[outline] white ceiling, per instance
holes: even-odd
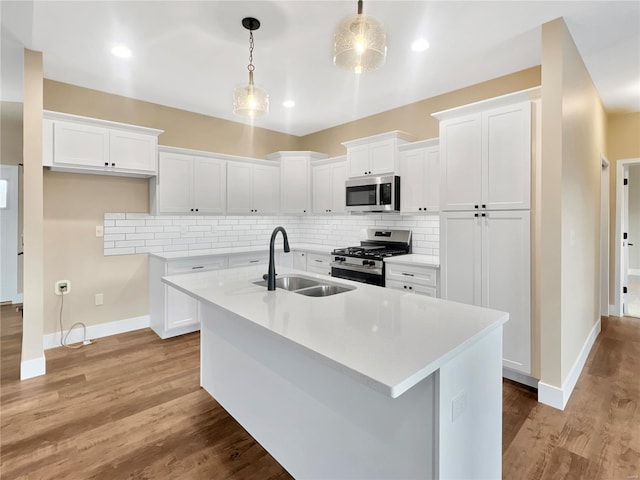
[[[356,1],[233,1],[39,1],[22,3],[20,10],[27,20],[3,19],[3,24],[25,47],[43,52],[46,78],[236,121],[243,121],[231,113],[232,88],[247,81],[248,33],[240,24],[244,16],[256,16],[263,24],[255,34],[255,81],[270,92],[271,114],[254,121],[257,126],[297,135],[307,134],[540,64],[541,24],[563,16],[608,111],[640,111],[640,1],[579,1],[557,2],[525,1],[364,1],[364,12],[375,16],[387,26],[388,61],[380,70],[356,76],[332,65],[332,31],[342,17],[356,12]],[[110,48],[117,43],[126,43],[134,53],[128,61],[110,55]],[[426,37],[432,46],[423,53],[411,52],[410,44],[418,35]],[[281,106],[285,99],[294,99],[297,105],[291,110]]]

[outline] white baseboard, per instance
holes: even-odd
[[[95,325],[87,326],[87,330],[86,339],[91,340],[104,337],[149,327],[150,323],[150,318],[148,314],[144,316],[136,317]],[[60,347],[60,331],[54,333],[43,335],[43,346],[45,350],[52,348]],[[67,339],[66,344],[72,344],[84,341],[84,333],[82,327],[77,327],[72,330]],[[63,331],[63,336],[67,334],[67,331]]]
[[[573,391],[586,362],[588,356],[595,341],[601,330],[601,320],[598,319],[587,338],[580,353],[570,371],[561,388],[540,381],[538,387],[538,401],[563,411]]]
[[[20,375],[20,379],[23,380],[43,375],[46,373],[46,362],[44,354],[43,356],[35,359],[27,360],[21,362]]]
[[[530,376],[510,369],[503,366],[503,377],[508,379],[537,389],[538,387],[539,380],[534,378]]]
[[[614,304],[610,304],[609,307],[609,315],[616,316],[621,316],[621,311],[620,313],[618,305]]]
[[[640,269],[629,269],[628,273],[630,274],[628,275],[640,276]]]

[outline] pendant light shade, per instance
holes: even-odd
[[[386,32],[383,24],[373,17],[362,14],[362,0],[358,0],[358,14],[345,17],[337,26],[334,36],[334,54],[333,58],[334,64],[358,74],[377,69],[385,63],[387,50],[386,43]]]
[[[267,114],[269,110],[269,97],[267,91],[263,88],[254,84],[254,78],[253,51],[254,47],[253,32],[260,27],[260,22],[256,19],[251,17],[247,17],[242,20],[242,25],[250,31],[249,44],[249,62],[248,66],[249,76],[249,83],[238,86],[234,89],[233,96],[233,113],[239,116],[249,118],[256,118]]]

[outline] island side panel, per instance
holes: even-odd
[[[324,363],[302,348],[258,326],[219,307],[202,302],[201,307],[201,384],[240,424],[296,478],[424,479],[435,478],[436,396],[435,375],[431,375],[400,396],[394,399],[370,388]]]
[[[502,327],[497,328],[441,367],[438,377],[439,403],[439,425],[438,462],[439,478],[490,479],[501,479],[502,460]]]

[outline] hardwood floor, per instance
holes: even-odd
[[[148,329],[96,340],[93,345],[75,351],[61,348],[46,351],[48,375],[19,382],[21,320],[14,307],[3,307],[1,311],[0,476],[3,480],[24,478],[35,479],[278,479],[291,478],[286,471],[229,416],[199,385],[198,333],[162,341]],[[611,317],[603,320],[603,327],[565,412],[537,403],[535,391],[505,380],[503,392],[503,479],[637,479],[640,474],[640,325],[639,319]]]

